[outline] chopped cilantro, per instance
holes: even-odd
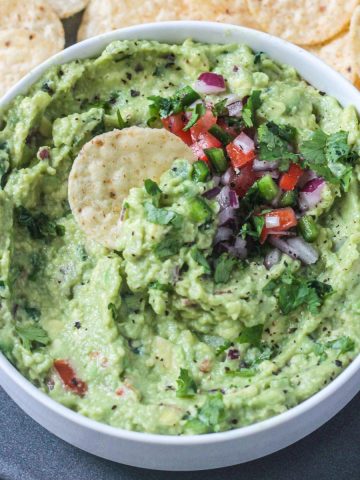
[[[204,424],[209,432],[213,432],[218,429],[219,423],[224,419],[225,415],[225,406],[223,400],[223,396],[220,391],[215,393],[208,395],[205,402],[198,412],[198,420]]]
[[[23,344],[26,349],[31,350],[35,343],[45,346],[49,343],[49,338],[45,330],[41,327],[37,325],[30,325],[26,326],[17,326],[15,330],[21,338]]]
[[[243,109],[242,113],[242,117],[244,122],[247,127],[253,127],[256,123],[256,112],[258,108],[259,108],[261,104],[261,100],[260,98],[261,92],[258,90],[254,90],[251,94],[246,103]]]
[[[261,63],[261,59],[263,52],[259,51],[260,52],[256,52],[254,56],[254,63],[255,65]]]
[[[287,314],[295,310],[301,306],[306,307],[309,312],[313,314],[317,314],[324,300],[333,290],[331,286],[322,282],[309,280],[304,278],[301,276],[296,276],[289,271],[285,271],[277,280],[272,280],[267,284],[263,290],[265,294],[270,295],[276,294],[280,310],[283,314]]]
[[[177,385],[176,396],[180,398],[189,398],[194,397],[197,391],[197,386],[194,380],[189,373],[188,369],[180,368],[180,374],[177,380]]]
[[[204,269],[205,273],[209,274],[211,273],[211,269],[209,264],[207,260],[203,254],[197,248],[193,248],[191,251],[191,256],[195,262],[202,266]]]
[[[159,259],[164,260],[178,253],[181,247],[181,244],[177,236],[167,235],[164,239],[159,242],[154,248],[154,253]]]
[[[328,135],[319,128],[312,135],[309,140],[303,142],[300,147],[301,154],[305,161],[305,165],[313,170],[319,175],[323,177],[329,182],[342,185],[346,192],[351,178],[352,170],[352,164],[358,155],[352,150],[348,144],[348,132],[341,131]]]
[[[144,186],[146,191],[149,195],[153,197],[153,204],[157,207],[159,206],[160,198],[162,192],[157,183],[150,179],[146,179],[144,182]]]
[[[350,351],[353,351],[355,347],[355,343],[350,337],[346,336],[342,336],[332,341],[327,342],[326,345],[328,347],[337,350],[339,350],[339,355],[342,354],[346,353]]]
[[[115,322],[118,318],[118,311],[116,305],[113,303],[109,303],[108,306],[108,310],[110,310],[112,314],[113,320],[115,320]]]
[[[212,108],[212,112],[215,117],[226,116],[230,115],[229,114],[229,112],[226,106],[227,98],[224,98],[224,99],[216,103]]]
[[[220,355],[230,348],[233,344],[233,342],[229,341],[226,341],[216,349],[216,356],[218,356]]]
[[[34,320],[38,320],[39,319],[41,315],[41,311],[38,308],[34,307],[25,306],[23,307],[26,313],[30,318]]]
[[[149,222],[161,225],[167,225],[174,222],[177,227],[180,223],[181,216],[172,210],[168,210],[164,208],[158,208],[150,202],[145,202],[144,207],[146,218]]]
[[[200,98],[200,95],[196,92],[189,86],[187,86],[175,92],[174,96],[169,98],[165,98],[158,96],[150,96],[149,99],[151,103],[149,107],[150,119],[151,120],[158,118],[165,118],[173,114],[180,113],[187,107]]]
[[[190,119],[186,125],[183,129],[183,131],[187,131],[193,126],[194,126],[197,121],[206,113],[206,109],[203,103],[200,103],[196,105],[194,110],[192,111],[192,115]]]
[[[15,213],[18,224],[22,226],[27,228],[29,232],[31,237],[35,239],[47,239],[58,236],[63,236],[65,233],[65,226],[57,224],[54,221],[50,220],[48,216],[43,213],[36,214],[32,215],[25,207],[21,206],[15,209]]]
[[[243,329],[237,340],[238,343],[248,343],[252,346],[254,346],[258,347],[260,344],[261,339],[263,330],[263,325],[259,324],[252,327],[247,327]]]
[[[121,129],[125,128],[127,125],[126,121],[123,118],[119,109],[117,109],[117,114],[118,128]]]
[[[261,160],[271,161],[272,160],[279,160],[279,168],[282,172],[288,170],[290,161],[298,161],[298,156],[290,151],[290,143],[294,141],[296,133],[295,128],[288,126],[281,126],[277,125],[273,122],[269,122],[260,126],[257,131],[258,135],[259,149],[259,156]]]
[[[234,267],[237,262],[235,258],[231,257],[228,254],[224,253],[217,259],[216,263],[214,277],[214,283],[227,283],[229,280]]]
[[[172,285],[168,284],[164,284],[159,282],[160,281],[153,281],[155,282],[151,282],[148,287],[153,289],[158,290],[165,292],[172,292],[173,290],[173,289]]]

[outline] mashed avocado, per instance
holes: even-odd
[[[145,41],[112,42],[99,57],[51,68],[26,95],[17,97],[2,114],[0,129],[0,349],[26,377],[55,400],[95,420],[130,430],[168,434],[190,434],[223,431],[260,421],[295,406],[330,383],[360,351],[360,275],[359,128],[356,112],[352,107],[342,108],[335,99],[321,93],[300,79],[293,68],[279,64],[243,45],[162,44]],[[74,220],[67,199],[67,179],[74,159],[83,145],[97,134],[128,125],[157,126],[158,120],[149,114],[149,96],[159,109],[169,107],[158,98],[171,98],[179,88],[193,84],[203,71],[213,71],[227,78],[227,93],[256,101],[256,91],[262,97],[256,113],[263,126],[259,138],[269,155],[282,148],[290,127],[297,131],[296,144],[305,144],[304,156],[311,159],[323,178],[337,177],[339,182],[326,182],[320,202],[310,212],[319,229],[313,244],[320,257],[307,266],[285,254],[267,271],[263,262],[270,246],[262,244],[240,259],[226,252],[214,256],[214,240],[219,224],[219,203],[203,194],[216,187],[216,178],[198,178],[192,165],[181,159],[158,181],[132,188],[125,204],[124,231],[117,251],[108,250],[85,236]],[[256,225],[244,223],[240,237],[250,240]],[[251,121],[251,104],[243,110]]]

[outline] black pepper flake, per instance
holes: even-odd
[[[82,328],[81,327],[81,323],[78,321],[77,320],[74,324],[74,327],[78,329]]]
[[[341,361],[339,360],[335,360],[335,364],[336,366],[341,368],[343,365]]]
[[[115,410],[117,407],[117,405],[114,405],[110,408],[113,410]]]
[[[140,92],[136,90],[131,89],[130,91],[131,97],[138,97],[140,94]]]
[[[132,78],[132,74],[130,72],[126,72],[126,75],[129,80],[133,79]]]

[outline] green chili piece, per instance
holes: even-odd
[[[283,194],[280,200],[280,206],[283,207],[287,207],[295,205],[295,204],[297,200],[297,195],[296,191],[292,190],[293,191],[288,191]]]
[[[319,234],[319,228],[314,219],[310,216],[303,216],[298,222],[298,226],[301,233],[304,239],[308,242],[314,242],[317,238]]]
[[[216,138],[225,146],[229,144],[233,139],[233,137],[217,124],[213,124],[208,131],[210,133]]]
[[[194,162],[193,166],[192,177],[194,181],[199,182],[205,182],[209,179],[210,171],[208,165],[203,161],[198,161]]]
[[[227,170],[228,166],[228,162],[225,156],[223,149],[219,148],[210,148],[208,149],[204,149],[204,151],[216,173],[223,173]]]
[[[191,220],[197,223],[201,224],[206,222],[210,220],[212,215],[212,211],[208,205],[205,200],[200,197],[195,197],[189,201],[189,216]]]
[[[258,182],[258,187],[260,194],[263,198],[265,200],[270,202],[271,201],[278,195],[279,189],[279,188],[270,175],[264,175]]]

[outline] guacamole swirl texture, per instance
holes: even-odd
[[[224,257],[222,263],[211,258],[214,236],[217,230],[219,207],[215,199],[204,200],[203,193],[214,187],[214,180],[196,182],[191,165],[181,159],[157,181],[160,194],[149,185],[131,189],[126,203],[123,231],[118,250],[110,251],[85,236],[74,220],[67,201],[67,180],[74,159],[83,145],[97,134],[119,127],[119,112],[128,125],[146,126],[149,118],[149,96],[171,97],[178,89],[194,83],[202,71],[214,71],[226,77],[228,92],[247,98],[254,90],[262,92],[258,115],[263,121],[292,126],[298,131],[299,141],[306,140],[319,128],[328,135],[341,131],[348,133],[347,142],[355,151],[360,152],[359,124],[354,107],[342,108],[334,98],[324,95],[302,80],[293,68],[275,63],[265,55],[259,56],[243,45],[204,45],[187,41],[182,45],[169,45],[145,41],[120,41],[110,44],[98,58],[82,60],[51,68],[26,94],[16,98],[1,115],[0,134],[0,349],[25,377],[57,401],[90,418],[124,429],[164,434],[191,434],[224,431],[257,422],[283,412],[308,398],[332,381],[356,356],[360,348],[360,237],[359,166],[355,164],[344,189],[337,185],[327,185],[320,203],[311,212],[321,228],[315,244],[320,254],[318,262],[307,267],[286,255],[269,270],[264,269],[263,258],[255,254],[245,260],[232,261]],[[320,284],[332,289],[319,305],[310,295]],[[305,291],[304,301],[288,309],[294,292]],[[205,201],[206,220],[198,222],[196,203]],[[153,200],[161,194],[161,208]]]

